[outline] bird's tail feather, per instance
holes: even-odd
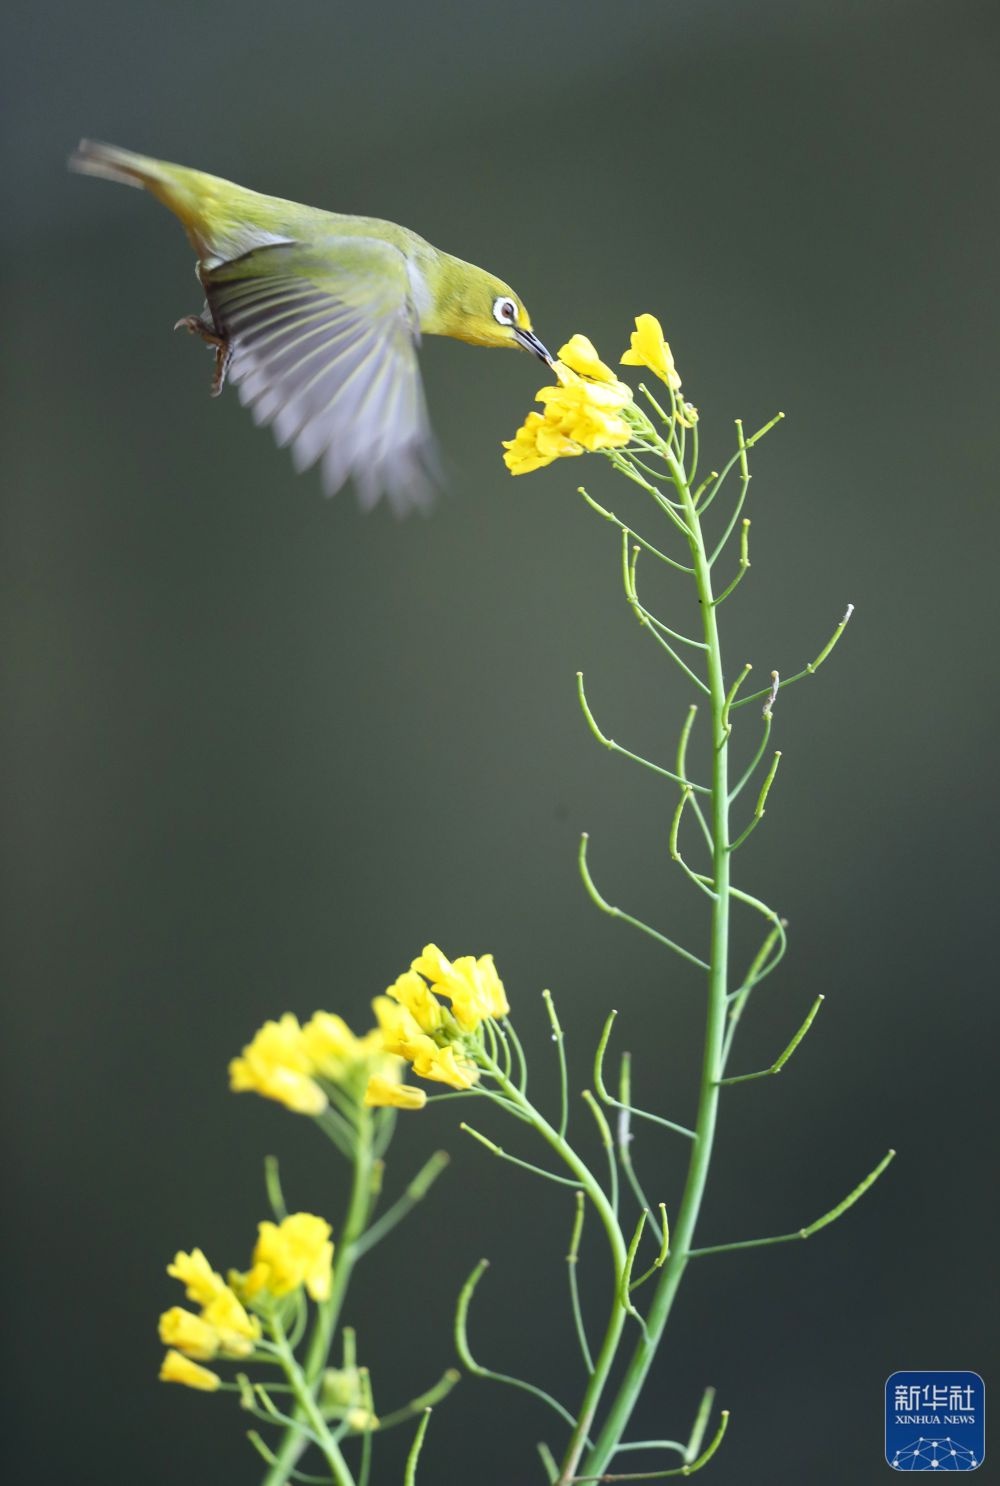
[[[143,187],[154,181],[164,181],[167,167],[158,161],[105,143],[83,139],[69,158],[69,168],[79,173],[107,179],[137,187]]]
[[[145,188],[180,219],[200,257],[212,242],[211,217],[214,198],[218,189],[229,184],[197,171],[139,154],[100,141],[82,140],[68,161],[69,168],[80,173]]]

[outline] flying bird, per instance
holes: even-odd
[[[231,380],[258,424],[270,424],[279,446],[289,446],[296,470],[320,464],[325,492],[331,496],[351,477],[365,510],[385,494],[398,512],[427,504],[432,488],[433,447],[416,352],[423,334],[446,335],[475,345],[523,348],[552,364],[520,297],[498,277],[432,246],[412,230],[380,219],[339,214],[256,193],[221,178],[85,139],[68,161],[72,170],[147,189],[179,218],[197,255],[197,273],[206,298],[202,312],[177,322],[215,350],[214,396]]]

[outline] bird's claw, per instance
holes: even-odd
[[[214,398],[220,394],[224,385],[232,354],[231,348],[226,338],[218,334],[215,329],[199,315],[186,315],[176,322],[174,330],[185,328],[189,333],[197,335],[215,350],[216,360],[211,389],[211,394]]]

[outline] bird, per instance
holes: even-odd
[[[206,299],[201,313],[183,316],[175,325],[201,338],[216,354],[211,391],[216,397],[230,380],[257,423],[270,425],[279,446],[288,446],[297,471],[320,464],[325,494],[333,495],[352,478],[362,509],[371,509],[384,494],[397,513],[428,505],[436,483],[433,444],[416,353],[423,334],[444,335],[479,346],[524,348],[551,366],[553,359],[535,333],[522,299],[497,276],[438,249],[410,229],[379,219],[331,212],[252,191],[221,178],[96,141],[82,140],[68,162],[72,170],[146,189],[178,217],[197,256],[196,272]]]

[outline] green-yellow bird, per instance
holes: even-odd
[[[324,490],[331,496],[352,476],[365,509],[385,493],[399,512],[427,502],[431,489],[432,445],[416,354],[421,334],[447,335],[476,345],[522,347],[551,362],[517,293],[494,275],[437,249],[409,229],[378,219],[338,214],[257,193],[208,174],[152,159],[103,143],[84,140],[69,160],[73,170],[146,188],[180,218],[198,257],[197,272],[207,300],[203,312],[177,322],[216,348],[213,395],[230,379],[259,424],[272,424],[278,445],[288,446],[299,471],[321,462]]]

